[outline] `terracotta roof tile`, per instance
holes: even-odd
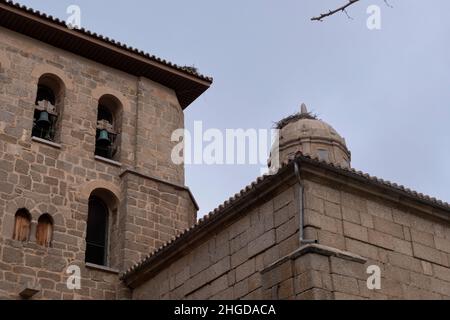
[[[127,45],[115,40],[96,33],[91,31],[84,28],[76,30],[76,31],[94,38],[102,41],[106,43],[111,44],[117,47],[139,55],[146,58],[163,64],[176,70],[181,71],[199,78],[206,81],[211,82],[214,80],[211,77],[205,76],[197,72],[194,68],[186,66],[180,66],[171,62],[151,54]],[[9,0],[0,0],[0,2],[19,9],[28,13],[30,13],[40,18],[46,19],[50,22],[61,25],[67,27],[66,22],[58,18],[20,4],[16,2]]]

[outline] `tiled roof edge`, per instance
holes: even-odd
[[[145,58],[162,64],[166,66],[185,73],[188,75],[194,76],[200,79],[212,83],[214,78],[203,75],[198,72],[194,68],[186,66],[180,66],[171,62],[151,54],[135,48],[105,36],[96,33],[91,31],[84,28],[79,29],[72,29],[75,31],[114,46],[118,48],[123,49],[138,55]],[[3,3],[7,5],[31,14],[35,16],[48,21],[62,26],[67,27],[66,22],[56,17],[47,14],[10,0],[0,0],[0,3]]]
[[[283,164],[282,169],[292,164],[296,161],[303,161],[308,162],[314,165],[320,165],[326,168],[345,174],[354,176],[376,185],[384,187],[388,187],[404,193],[417,200],[423,201],[430,205],[450,212],[450,204],[429,196],[417,192],[398,184],[375,177],[363,172],[339,166],[328,162],[322,161],[309,155],[300,154],[300,155],[286,163]],[[136,273],[140,270],[145,267],[148,262],[157,255],[161,254],[170,247],[174,246],[184,238],[193,233],[208,223],[212,219],[218,216],[229,207],[238,201],[268,179],[274,176],[266,175],[261,177],[243,189],[239,193],[232,197],[217,208],[201,219],[194,225],[182,233],[178,235],[158,249],[153,252],[141,261],[137,263],[127,270],[121,275],[121,279],[124,280]]]

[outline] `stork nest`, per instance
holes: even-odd
[[[182,69],[186,71],[191,73],[198,74],[199,72],[198,68],[194,66],[183,66]]]
[[[277,129],[281,129],[291,122],[293,122],[304,119],[314,120],[318,120],[318,119],[317,115],[310,112],[304,113],[299,113],[301,112],[294,114],[287,117],[281,120],[275,124],[275,128]]]

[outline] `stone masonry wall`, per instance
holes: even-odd
[[[450,299],[450,225],[448,221],[433,219],[429,212],[430,208],[424,207],[422,211],[418,209],[408,209],[394,202],[362,193],[351,192],[340,186],[318,182],[306,181],[306,237],[318,240],[320,244],[353,253],[368,259],[365,265],[347,268],[348,273],[341,273],[333,277],[333,286],[341,288],[334,293],[336,299]],[[367,289],[367,281],[366,268],[374,264],[381,268],[382,282],[382,289],[373,291]]]
[[[329,247],[316,244],[308,244],[300,248],[262,271],[263,293],[264,299],[272,300],[283,299],[314,300],[322,300],[341,299],[340,291],[345,290],[346,283],[341,281],[342,277],[349,276],[358,279],[365,279],[364,266],[366,259],[356,255]]]
[[[163,184],[131,172],[123,175],[125,201],[124,201],[126,216],[122,216],[124,217],[122,233],[125,243],[122,254],[121,260],[123,263],[121,270],[126,270],[138,261],[140,261],[151,252],[164,244],[189,227],[195,224],[196,220],[195,213],[196,209],[192,200],[187,191],[170,185]]]
[[[133,290],[133,299],[261,299],[263,295],[263,286],[260,272],[271,264],[295,250],[299,247],[298,233],[299,219],[294,193],[295,187],[290,186],[278,191],[274,197],[266,200],[245,212],[241,213],[239,219],[215,231],[188,252],[184,252],[177,261],[167,267],[144,284]]]
[[[305,238],[318,240],[319,245],[299,246],[298,235],[298,216],[294,187],[289,188],[273,198],[267,198],[265,203],[240,215],[240,219],[202,240],[190,251],[134,290],[133,299],[340,299],[450,299],[450,226],[447,220],[435,220],[427,213],[431,208],[424,206],[421,210],[406,209],[397,203],[347,189],[344,183],[339,185],[308,178],[305,182]],[[368,290],[367,285],[367,266],[376,265],[381,269],[381,290]],[[309,252],[310,247],[316,248]]]
[[[17,298],[21,287],[28,283],[37,284],[41,289],[34,299],[103,299],[126,298],[127,292],[118,280],[118,271],[134,262],[195,220],[196,210],[185,189],[167,187],[157,179],[184,185],[184,168],[169,163],[171,144],[168,133],[175,128],[183,128],[183,113],[174,92],[147,79],[139,79],[4,29],[0,27],[0,298]],[[111,270],[85,267],[84,260],[88,198],[94,189],[107,189],[119,203],[113,218],[110,263]],[[65,85],[65,96],[59,145],[51,145],[31,140],[31,133],[38,78],[47,73],[58,77]],[[94,159],[94,152],[98,99],[105,94],[113,95],[121,102],[123,110],[122,119],[120,166]],[[28,209],[32,215],[32,231],[29,242],[22,243],[12,240],[15,212],[22,208]],[[54,220],[54,234],[51,248],[38,247],[35,242],[35,231],[38,218],[48,212]],[[82,290],[67,290],[65,282],[68,276],[64,271],[71,264],[80,265],[82,273]],[[122,174],[126,169],[144,173],[139,179]]]

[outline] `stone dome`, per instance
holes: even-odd
[[[306,105],[302,104],[300,113],[293,115],[282,120],[278,124],[277,129],[279,129],[279,147],[278,151],[279,159],[279,163],[285,163],[295,156],[298,152],[317,158],[324,161],[348,168],[350,167],[351,158],[351,154],[346,145],[345,139],[337,133],[337,131],[330,125],[308,112]],[[275,144],[269,162],[269,166],[272,166],[275,162],[277,154]]]

